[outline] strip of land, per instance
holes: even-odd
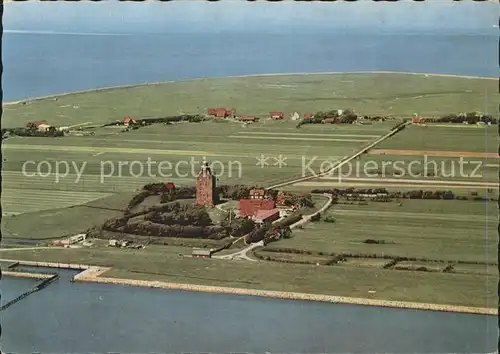
[[[411,150],[382,149],[373,149],[368,152],[369,155],[410,156],[424,156],[447,157],[466,157],[489,158],[497,158],[499,157],[498,153],[491,153],[483,152],[485,153],[471,152],[442,151],[433,151]]]
[[[340,304],[347,304],[409,309],[439,311],[474,314],[497,315],[499,310],[492,308],[486,308],[432,304],[424,303],[380,300],[365,298],[360,298],[337,296],[315,294],[292,292],[272,291],[226,287],[198,285],[166,282],[137,280],[107,277],[101,276],[112,269],[105,267],[97,267],[85,265],[22,261],[14,260],[1,259],[2,262],[17,262],[21,265],[70,269],[78,269],[85,270],[74,277],[74,281],[138,286],[145,287],[197,292],[220,293],[225,294],[255,296],[283,299],[328,302]]]

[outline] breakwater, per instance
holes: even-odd
[[[49,274],[31,274],[34,276],[36,275],[39,279],[42,275],[45,279],[42,280],[42,281],[14,299],[9,301],[1,306],[0,307],[0,311],[2,311],[25,298],[33,293],[34,293],[43,289],[53,282],[60,278],[58,274],[47,275]],[[8,272],[11,273],[22,273],[20,272]],[[29,274],[28,272],[23,274]]]

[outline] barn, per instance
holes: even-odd
[[[282,112],[269,112],[269,117],[272,119],[277,119],[281,120],[284,119],[284,113]]]

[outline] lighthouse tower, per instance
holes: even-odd
[[[215,205],[217,201],[216,182],[216,176],[212,172],[208,162],[204,161],[202,165],[201,169],[197,177],[196,186],[196,206],[209,206],[211,207]]]

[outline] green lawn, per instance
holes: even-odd
[[[45,201],[30,196],[31,203],[37,203],[41,206],[44,205],[52,205],[52,209],[12,216],[2,217],[2,239],[35,239],[39,240],[56,239],[65,236],[80,233],[93,226],[102,224],[109,219],[123,214],[123,207],[127,205],[135,193],[122,193],[81,205],[66,208],[56,209],[59,202],[59,195],[55,191],[51,196],[47,196]]]
[[[144,250],[124,250],[108,248],[101,250],[70,249],[27,251],[1,251],[0,256],[5,259],[16,259],[61,262],[74,262],[115,267],[104,276],[136,279],[164,281],[268,290],[301,292],[342,296],[367,297],[379,299],[486,307],[496,307],[497,301],[496,290],[497,278],[473,275],[401,271],[357,267],[300,265],[296,264],[193,259],[180,256],[176,248],[174,253],[161,248],[149,247]],[[374,290],[375,294],[367,293]]]
[[[379,256],[402,257],[414,257],[418,259],[454,261],[485,262],[486,256],[491,262],[496,260],[497,228],[496,205],[490,202],[486,208],[485,203],[468,201],[443,201],[405,200],[400,208],[396,202],[382,203],[371,203],[365,206],[347,205],[334,205],[323,217],[332,216],[336,223],[316,222],[308,224],[301,230],[295,230],[292,238],[270,244],[267,248],[292,248],[317,252],[363,254],[375,254]],[[387,244],[364,244],[365,239],[384,240]],[[486,209],[490,217],[485,219]]]
[[[497,80],[400,74],[375,73],[371,74],[361,73],[357,74],[329,74],[262,76],[239,78],[208,79],[150,85],[73,94],[34,101],[4,107],[3,126],[8,127],[18,126],[32,120],[46,119],[52,124],[64,126],[88,122],[93,124],[104,123],[128,116],[135,117],[158,117],[183,113],[193,114],[206,112],[207,108],[216,106],[235,107],[240,114],[266,117],[269,111],[282,111],[289,115],[295,111],[302,113],[341,108],[352,108],[362,114],[378,115],[389,114],[411,116],[414,112],[431,116],[443,114],[484,110],[484,91],[497,92]],[[488,112],[496,112],[497,108],[494,100],[489,100]]]
[[[391,138],[378,145],[376,149],[393,149],[412,150],[435,151],[481,152],[496,153],[499,141],[498,136],[498,125],[487,126],[480,128],[450,127],[432,127],[432,125],[427,127],[417,126],[409,126],[405,129]]]

